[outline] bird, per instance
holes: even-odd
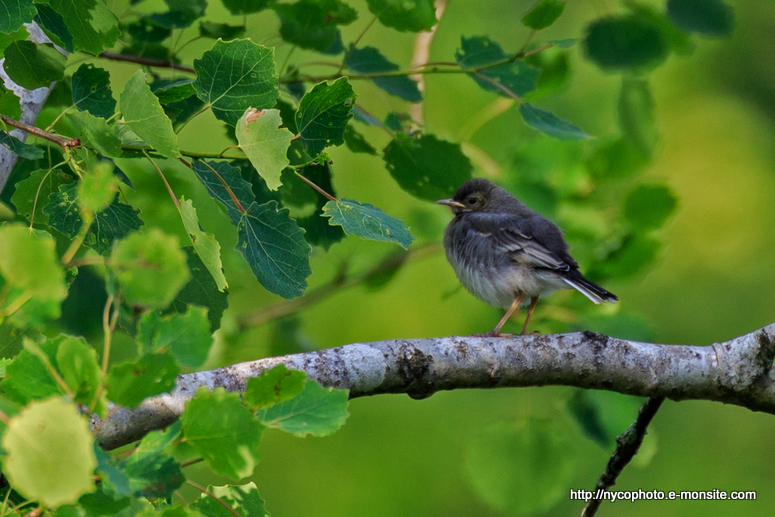
[[[529,297],[530,301],[522,331],[525,334],[539,298],[563,289],[576,289],[596,304],[604,302],[618,302],[618,297],[584,277],[579,270],[579,265],[568,252],[569,247],[560,228],[553,222],[525,205],[505,189],[484,178],[474,178],[466,181],[456,191],[453,198],[435,201],[451,208],[455,216],[445,229],[444,244],[447,258],[459,279],[468,291],[490,305],[507,309],[505,314],[492,331],[480,336],[495,337],[506,336],[499,331],[519,306]]]

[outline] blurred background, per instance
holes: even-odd
[[[580,44],[566,52],[570,76],[554,93],[533,102],[581,126],[596,139],[579,144],[558,143],[526,127],[511,102],[486,92],[462,74],[426,76],[425,129],[443,139],[461,143],[476,167],[474,174],[491,178],[564,227],[578,262],[622,301],[615,306],[593,307],[579,293],[559,293],[539,304],[531,329],[549,332],[589,329],[624,338],[701,346],[726,340],[775,322],[775,3],[755,0],[728,0],[735,12],[735,29],[728,39],[693,38],[693,53],[673,56],[647,76],[654,100],[658,138],[652,160],[633,176],[600,186],[583,165],[620,132],[618,107],[622,76],[602,71],[585,58]],[[388,395],[351,401],[349,422],[332,437],[299,439],[269,430],[262,443],[263,457],[253,478],[272,516],[576,515],[584,503],[568,500],[569,489],[593,488],[612,450],[612,438],[632,422],[641,401],[613,394],[584,394],[568,387],[442,392],[422,401]],[[469,334],[490,330],[502,314],[462,289],[438,245],[451,215],[446,209],[411,197],[395,184],[379,155],[355,154],[343,147],[331,150],[336,194],[373,204],[408,223],[417,238],[402,266],[364,282],[364,274],[399,248],[350,236],[327,251],[313,250],[312,302],[286,302],[264,291],[234,248],[238,236],[225,215],[186,168],[167,163],[175,193],[194,199],[204,229],[219,236],[230,291],[229,306],[207,367],[356,342]],[[604,504],[598,515],[772,515],[775,505],[775,442],[773,417],[718,403],[667,401],[655,420],[641,456],[620,476],[616,490],[756,490],[757,501],[621,502]],[[487,35],[513,53],[523,45],[529,33],[518,21],[534,4],[533,0],[450,0],[432,43],[431,61],[452,61],[461,36]],[[655,245],[629,251],[637,257],[616,271],[603,267],[615,246],[616,227],[623,227],[622,201],[634,185],[667,185],[677,202],[669,217],[648,235]],[[147,224],[184,237],[174,205],[155,202],[163,188],[156,175],[127,163],[122,167],[138,189],[125,193]],[[622,12],[622,5],[610,0],[571,0],[558,23],[540,35],[540,41],[583,36],[591,20]],[[403,68],[410,65],[415,35],[375,25],[365,33],[361,44],[376,46]],[[181,148],[213,151],[231,145],[221,125],[207,112],[180,133]],[[381,118],[389,112],[406,112],[406,104],[364,81],[357,81],[358,105]],[[247,36],[258,42],[278,32],[279,22],[272,11],[247,17]],[[361,18],[342,29],[345,44],[355,39],[372,19],[363,1],[351,1]],[[99,61],[111,74],[114,92],[120,92],[136,66]],[[609,433],[596,435],[578,423],[584,409],[592,408]],[[358,129],[380,150],[390,140],[380,129],[358,125]],[[212,41],[198,39],[181,52],[187,64],[211,46]],[[219,2],[209,2],[207,20],[236,23]],[[104,302],[70,297],[71,324],[88,333],[90,324],[71,316],[82,304]],[[144,13],[164,10],[161,1],[137,5]],[[291,64],[319,58],[296,50]],[[117,336],[113,360],[122,360],[122,336]],[[291,47],[281,44],[275,53],[281,64]],[[201,484],[229,482],[206,477],[201,468]],[[127,356],[135,352],[128,338],[123,340]],[[665,2],[644,2],[663,12]],[[519,318],[504,330],[519,331]]]

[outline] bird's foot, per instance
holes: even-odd
[[[523,335],[528,335],[539,336],[543,334],[539,331],[537,330],[533,330],[535,331],[529,332],[523,331],[520,335],[525,336]]]

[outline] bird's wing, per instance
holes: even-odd
[[[565,271],[579,266],[566,251],[567,246],[558,227],[549,221],[544,219],[538,235],[534,236],[535,224],[531,224],[530,219],[508,214],[475,213],[470,218],[472,229],[481,235],[491,240],[494,246],[509,254],[513,261],[527,263],[529,266]]]

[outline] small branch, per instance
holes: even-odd
[[[331,201],[338,202],[338,199],[328,193],[320,187],[310,180],[299,173],[298,171],[294,170],[295,174],[309,185],[315,190],[326,198]]]
[[[157,59],[116,53],[108,51],[104,51],[97,57],[99,57],[114,61],[125,62],[143,65],[151,67],[171,69],[191,74],[196,74],[196,71],[191,67],[183,65],[167,60]]]
[[[597,483],[593,498],[588,502],[581,513],[581,517],[593,517],[603,500],[603,496],[597,497],[602,492],[615,485],[617,478],[638,452],[645,436],[649,425],[664,401],[665,397],[649,397],[640,409],[635,422],[629,426],[627,430],[616,439],[617,446]]]
[[[513,61],[517,60],[524,56],[525,51],[531,43],[537,32],[534,28],[530,33],[526,41],[520,51],[515,54],[511,59]]]
[[[139,439],[149,431],[166,427],[178,418],[199,387],[220,388],[235,392],[244,391],[248,380],[279,364],[304,372],[324,386],[348,389],[351,398],[390,393],[404,393],[419,400],[442,390],[560,385],[592,389],[603,389],[631,395],[668,398],[674,400],[709,400],[727,403],[775,415],[775,372],[772,367],[775,356],[775,323],[742,337],[708,346],[662,345],[623,340],[591,332],[549,335],[530,335],[505,338],[454,337],[425,339],[402,339],[370,343],[357,343],[329,349],[257,360],[210,371],[179,375],[173,392],[146,399],[136,408],[119,408],[104,423],[92,416],[92,428],[99,431],[97,441],[103,448],[112,449]]]
[[[38,128],[13,119],[4,115],[0,114],[0,119],[3,123],[32,135],[52,142],[65,149],[79,146],[81,144],[80,139],[76,138],[74,139],[63,137],[50,133]]]
[[[203,158],[237,160],[243,160],[247,158],[243,155],[220,155],[222,153],[208,152],[189,151],[181,149],[180,154],[187,157],[199,159]],[[124,144],[121,146],[122,150],[155,153],[156,151],[152,147],[129,144]]]

